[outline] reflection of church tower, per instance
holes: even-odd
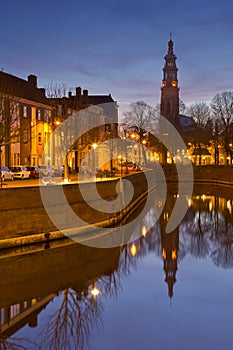
[[[170,233],[166,233],[166,228],[169,217],[172,211],[174,204],[172,200],[171,203],[167,197],[167,202],[163,213],[160,219],[161,238],[162,250],[162,255],[164,263],[165,281],[168,286],[168,294],[170,298],[173,296],[173,287],[176,281],[176,273],[178,268],[177,265],[178,254],[179,242],[179,227]]]
[[[168,119],[173,125],[179,128],[179,90],[177,77],[177,73],[178,69],[176,66],[176,57],[173,51],[173,42],[170,37],[168,44],[168,51],[165,57],[165,64],[163,70],[163,78],[161,90],[161,102],[160,111],[161,115]]]
[[[177,265],[178,241],[179,243],[179,229],[177,228],[172,232],[170,233],[166,233],[162,234],[162,253],[164,262],[165,280],[168,286],[168,294],[170,298],[173,296],[173,287],[176,281],[176,272],[178,268]]]

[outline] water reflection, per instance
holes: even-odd
[[[94,328],[100,329],[104,327],[103,320],[106,298],[117,298],[118,294],[124,289],[124,281],[133,272],[137,271],[137,264],[152,251],[161,261],[168,297],[175,298],[175,284],[179,282],[177,275],[179,264],[188,255],[203,260],[208,257],[214,265],[227,269],[233,269],[233,220],[232,216],[233,190],[222,189],[222,196],[216,195],[216,187],[208,187],[204,191],[202,187],[197,187],[192,198],[187,198],[189,209],[185,217],[179,227],[169,234],[164,232],[176,200],[176,191],[171,188],[162,214],[159,220],[149,232],[146,228],[146,220],[153,220],[153,212],[163,199],[158,199],[142,224],[141,231],[143,237],[126,246],[109,249],[97,249],[80,245],[67,241],[65,246],[60,246],[60,243],[52,243],[50,249],[39,250],[31,254],[22,254],[24,251],[17,251],[17,257],[13,256],[11,251],[0,258],[1,274],[7,277],[0,281],[1,294],[0,301],[1,314],[0,312],[1,349],[85,349]],[[32,336],[28,336],[31,332],[26,327],[22,337],[18,331],[26,325],[35,329]],[[38,316],[42,325],[38,328]]]

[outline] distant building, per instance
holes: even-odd
[[[168,119],[168,121],[172,123],[175,127],[180,128],[179,111],[179,91],[177,75],[178,69],[176,66],[176,57],[173,50],[173,41],[170,39],[168,43],[168,52],[164,58],[165,62],[163,70],[163,77],[161,91],[161,97],[160,112],[162,116]]]
[[[195,121],[192,117],[185,115],[179,113],[179,106],[180,102],[179,95],[178,76],[177,78],[178,69],[176,65],[176,61],[177,57],[174,53],[173,46],[174,44],[170,37],[168,44],[168,51],[164,58],[165,62],[163,70],[163,75],[161,91],[161,95],[160,114],[164,117],[175,127],[183,139],[187,146],[188,152],[185,150],[177,150],[177,152],[172,155],[164,148],[161,152],[161,160],[163,163],[177,161],[183,162],[186,156],[193,161],[192,162],[199,165],[210,164],[215,162],[214,148],[211,144],[212,132],[212,125],[211,120],[208,120],[206,126],[202,128],[198,127]]]
[[[73,169],[79,169],[83,160],[88,152],[92,147],[93,144],[99,144],[97,154],[99,158],[108,159],[108,154],[109,152],[108,147],[100,144],[105,140],[117,137],[118,131],[118,106],[116,101],[112,98],[111,94],[105,95],[89,95],[88,90],[84,89],[83,92],[80,86],[76,87],[74,96],[70,91],[67,96],[51,97],[49,100],[56,110],[56,116],[62,120],[66,119],[72,115],[76,115],[77,123],[87,123],[86,127],[88,131],[80,137],[70,150],[68,157],[68,165]],[[83,114],[79,112],[86,108],[96,106],[90,110],[94,113],[88,112],[88,118],[95,118],[98,125],[98,119],[102,125],[94,129],[89,128],[88,120],[78,120],[83,117]],[[93,168],[93,164],[87,162],[84,167]],[[100,159],[98,163],[103,163]],[[99,151],[101,146],[101,152]]]

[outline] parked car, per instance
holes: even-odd
[[[13,172],[15,180],[16,179],[22,179],[22,180],[26,178],[29,178],[30,176],[30,171],[26,169],[28,168],[25,166],[13,166],[15,167],[10,167],[10,170]]]
[[[31,166],[26,166],[27,170],[31,171],[30,172],[30,178],[38,178],[39,176],[39,169],[37,167]]]
[[[54,171],[50,165],[40,165],[39,167],[38,165],[39,175],[42,176],[47,176],[45,177],[53,176],[54,172]]]
[[[2,166],[1,169],[1,181],[4,182],[6,180],[12,180],[10,181],[14,180],[14,175],[12,171],[7,167],[6,166]]]

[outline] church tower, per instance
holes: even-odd
[[[170,34],[170,39],[168,43],[168,52],[164,58],[165,62],[163,70],[163,78],[161,90],[161,100],[160,111],[161,115],[168,119],[178,130],[180,126],[179,119],[179,91],[177,75],[178,69],[176,66],[176,57],[173,51],[173,42],[171,39],[171,32]]]

